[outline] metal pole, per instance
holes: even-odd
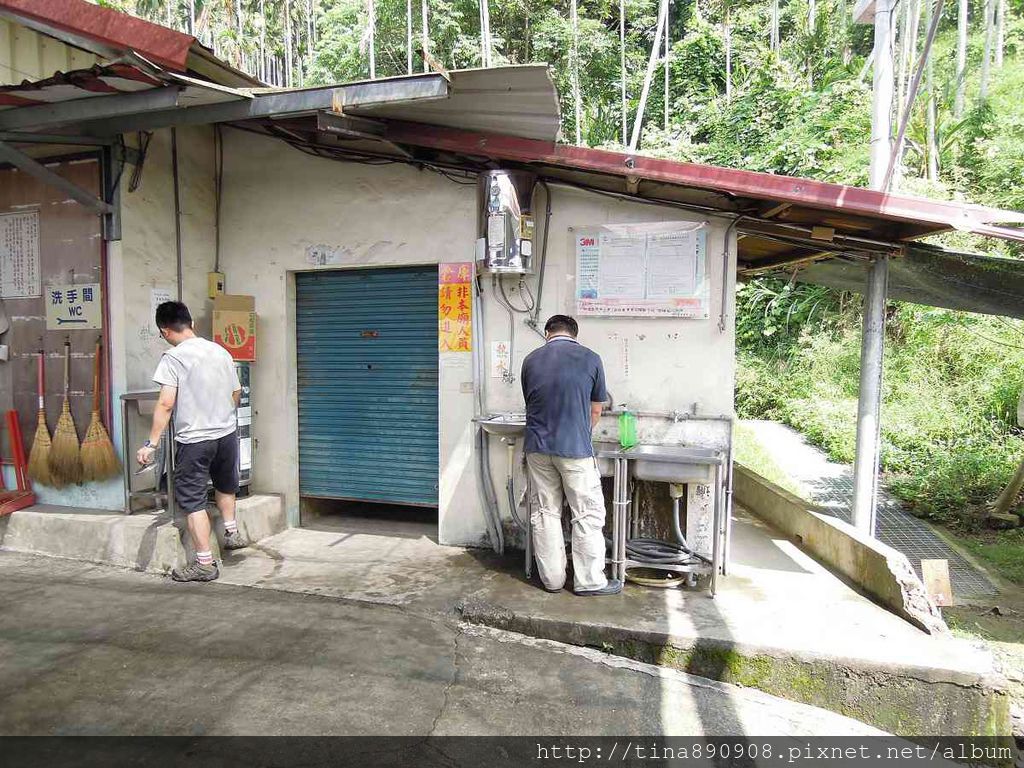
[[[855,464],[854,468],[853,525],[874,537],[878,479],[880,436],[880,420],[885,319],[888,276],[888,256],[880,254],[871,265],[865,297],[860,366],[860,384],[858,405]]]
[[[852,514],[854,526],[874,537],[879,460],[883,349],[888,276],[888,256],[880,253],[871,264],[863,306],[864,316],[863,321]],[[878,0],[874,17],[874,75],[869,179],[871,188],[884,191],[888,180],[892,146],[891,130],[894,89],[893,72],[892,29],[893,0]]]
[[[891,132],[894,82],[892,42],[892,0],[878,0],[874,18],[874,36],[873,55],[874,63],[872,120],[870,154],[869,186],[873,189],[881,189],[890,158],[892,141]]]

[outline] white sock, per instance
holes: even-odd
[[[224,527],[226,532],[232,532],[232,533],[237,531],[237,520],[233,520],[229,521],[224,521]]]
[[[196,551],[196,560],[199,564],[204,565],[212,565],[213,561],[212,552],[210,551],[200,552]]]

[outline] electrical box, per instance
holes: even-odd
[[[479,269],[498,274],[533,274],[533,241],[534,225],[531,213],[533,194],[537,176],[527,172],[492,170],[480,174],[479,179],[480,228],[479,235],[485,246]]]
[[[208,295],[211,300],[225,293],[225,277],[224,273],[218,272],[208,272]]]

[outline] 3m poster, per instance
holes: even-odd
[[[576,258],[576,312],[582,316],[660,316],[704,319],[709,316],[709,283],[706,267],[706,222],[661,222],[571,228]]]
[[[39,211],[25,212],[0,214],[0,298],[34,298],[41,296],[41,278],[39,236]]]
[[[439,264],[438,307],[438,343],[440,352],[470,352],[472,343],[471,316],[472,295],[471,291],[473,268],[472,262],[460,262]]]

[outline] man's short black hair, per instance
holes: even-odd
[[[578,325],[574,318],[564,315],[554,315],[549,318],[546,323],[544,329],[546,334],[568,333],[575,339],[578,335]]]
[[[156,310],[156,324],[159,329],[167,329],[178,332],[192,327],[193,320],[188,308],[184,303],[177,301],[168,301],[160,304]]]

